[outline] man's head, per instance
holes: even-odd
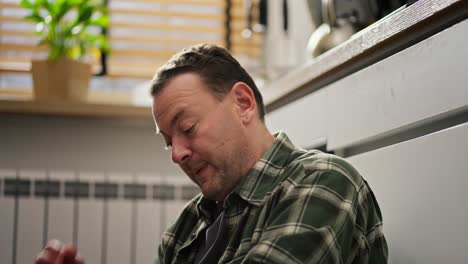
[[[251,78],[239,64],[224,48],[208,45],[194,47],[177,54],[164,66],[160,68],[153,81],[153,113],[157,129],[171,148],[172,158],[200,188],[206,197],[215,200],[223,200],[234,188],[242,176],[246,174],[260,157],[273,140],[263,122],[263,105],[260,94],[256,88]]]
[[[247,72],[231,54],[225,49],[218,46],[207,44],[201,44],[187,48],[176,54],[165,64],[158,70],[152,82],[152,88],[151,92],[153,96],[157,95],[167,84],[173,78],[183,73],[196,73],[203,81],[207,86],[213,95],[220,100],[229,92],[234,84],[238,82],[243,82],[249,86],[254,94],[260,118],[263,122],[265,113],[262,96],[252,78]]]

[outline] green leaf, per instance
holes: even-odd
[[[105,37],[101,43],[101,50],[104,52],[109,54],[111,51],[109,44],[106,38]]]
[[[47,10],[49,14],[53,17],[55,16],[55,9],[53,5],[54,4],[52,4],[47,0],[41,0],[37,1],[39,3]]]
[[[80,43],[79,47],[80,53],[79,58],[82,59],[83,59],[86,54],[86,44],[87,43],[84,42]]]
[[[108,16],[104,16],[102,15],[97,18],[90,20],[89,25],[103,27],[101,28],[106,28],[109,24],[110,20]]]
[[[21,7],[33,10],[36,9],[36,5],[34,5],[34,2],[30,2],[29,0],[21,0],[20,5],[19,3],[20,7]]]
[[[43,38],[38,42],[38,46],[47,45],[51,44],[48,42],[50,42],[49,39],[45,38]]]
[[[49,56],[49,60],[54,61],[56,61],[62,54],[63,56],[63,49],[62,47],[53,45],[50,50]]]
[[[62,19],[68,12],[72,10],[73,6],[71,2],[66,0],[57,0],[56,4],[54,5],[56,6],[55,13],[55,19],[57,22],[62,20]]]
[[[34,12],[24,17],[25,20],[38,23],[43,22],[44,22],[44,18],[39,15],[38,13]]]
[[[84,23],[89,21],[91,17],[93,12],[92,7],[87,6],[81,10],[80,11],[78,15],[78,17],[77,21],[81,22],[79,23]]]

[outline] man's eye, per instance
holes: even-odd
[[[190,134],[194,131],[194,127],[196,126],[193,125],[187,129],[186,128],[183,132],[186,134]]]

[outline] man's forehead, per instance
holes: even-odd
[[[177,122],[186,112],[185,108],[179,105],[179,106],[173,104],[172,106],[162,111],[157,111],[156,107],[156,103],[153,103],[153,111],[152,111],[155,124],[156,128],[156,132],[157,134],[164,133],[162,129],[166,129],[170,128],[176,124]]]

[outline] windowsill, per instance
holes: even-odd
[[[38,101],[33,99],[32,78],[29,73],[4,73],[1,75],[0,90],[0,113],[11,113],[47,115],[81,116],[94,117],[131,118],[151,118],[151,98],[149,90],[149,80],[141,79],[98,77],[93,77],[90,84],[88,99],[86,102],[75,102],[59,100],[49,101]]]
[[[147,106],[141,106],[133,105],[129,96],[123,93],[95,92],[90,92],[88,102],[76,102],[59,100],[45,101],[38,101],[33,99],[31,91],[27,92],[22,92],[0,93],[0,113],[13,113],[18,114],[41,115],[69,116],[84,117],[112,118],[125,119],[151,119],[151,108]]]

